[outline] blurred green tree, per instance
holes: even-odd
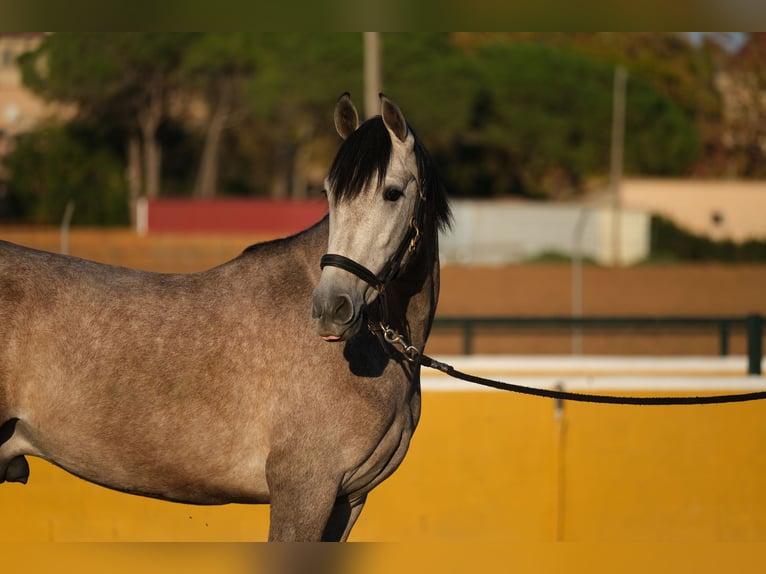
[[[608,168],[613,66],[620,62],[629,69],[626,154],[626,172],[644,175],[682,175],[691,172],[701,154],[710,152],[695,111],[701,108],[712,119],[721,105],[708,88],[712,60],[672,35],[539,33],[517,34],[383,33],[383,90],[399,102],[442,167],[452,194],[491,197],[513,194],[542,198],[576,195],[604,178]],[[339,141],[331,128],[331,106],[341,93],[349,90],[359,104],[362,99],[362,35],[358,33],[122,33],[118,34],[64,33],[49,35],[38,49],[21,59],[25,82],[42,96],[76,104],[76,122],[103,133],[101,140],[126,159],[129,199],[159,194],[161,157],[165,190],[207,197],[216,193],[266,193],[276,197],[303,196],[320,186]]]
[[[716,84],[718,73],[725,64],[727,57],[719,42],[707,41],[697,46],[693,45],[688,35],[676,33],[594,32],[512,32],[508,33],[457,33],[453,35],[454,42],[470,52],[486,45],[499,44],[532,43],[547,46],[557,51],[577,53],[591,60],[612,65],[623,65],[630,73],[629,87],[637,81],[649,86],[674,103],[674,114],[680,111],[694,125],[699,141],[699,152],[695,160],[686,170],[692,174],[707,175],[720,175],[724,165],[721,156],[725,151],[722,145],[723,120],[721,96]]]
[[[121,159],[110,150],[98,133],[71,126],[49,126],[21,137],[17,143],[15,151],[7,160],[7,167],[12,175],[5,200],[3,219],[39,224],[55,224],[60,221],[69,200],[75,202],[74,223],[86,225],[122,225],[128,223],[128,205],[126,201],[125,179],[122,175]]]
[[[728,155],[727,175],[740,177],[761,178],[766,177],[766,100],[763,96],[766,92],[766,33],[762,32],[750,33],[747,43],[740,52],[732,56],[728,63],[727,72],[720,79],[726,102],[726,140]]]
[[[251,100],[262,134],[273,144],[259,165],[270,172],[270,194],[276,198],[304,196],[314,188],[320,188],[338,141],[332,126],[332,111],[335,101],[342,93],[349,91],[359,104],[362,94],[362,33],[264,33],[259,40],[263,56],[258,73],[253,76],[250,83]]]
[[[19,58],[24,84],[47,99],[68,102],[76,106],[78,118],[110,126],[124,134],[131,204],[141,195],[156,197],[161,191],[161,148],[156,135],[166,115],[169,101],[181,79],[179,72],[182,55],[199,34],[193,33],[58,33],[47,36],[37,49]]]
[[[259,37],[251,33],[223,33],[209,32],[203,34],[190,44],[182,57],[180,71],[182,81],[187,92],[197,96],[206,104],[205,116],[204,143],[193,193],[199,197],[211,197],[216,194],[219,184],[219,162],[224,132],[235,120],[247,115],[245,89],[247,81],[257,72],[260,53]]]
[[[580,52],[531,41],[485,41],[460,49],[460,42],[437,34],[385,36],[387,76],[397,92],[408,94],[418,107],[410,113],[419,120],[426,118],[424,131],[430,138],[454,194],[483,196],[522,195],[533,197],[565,196],[582,192],[591,178],[603,176],[608,168],[612,103],[613,65]],[[693,122],[676,103],[639,75],[629,82],[627,109],[626,171],[654,175],[678,175],[687,172],[699,154],[699,137]]]

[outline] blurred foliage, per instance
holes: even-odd
[[[704,175],[711,166],[710,155],[721,153],[723,121],[721,95],[715,84],[717,73],[728,64],[728,58],[720,44],[709,40],[697,46],[691,44],[688,37],[672,33],[652,33],[520,32],[506,33],[455,33],[455,42],[469,50],[492,44],[534,43],[550,47],[555,50],[579,54],[590,60],[612,66],[623,65],[629,73],[628,98],[635,83],[648,84],[675,104],[694,124],[700,136],[703,153],[698,155],[690,171]],[[629,106],[627,115],[630,122],[631,110]],[[636,134],[629,132],[629,138]]]
[[[558,197],[578,194],[586,189],[588,178],[605,175],[609,161],[614,66],[571,52],[536,43],[498,43],[481,46],[463,58],[462,83],[471,88],[463,99],[463,125],[453,126],[447,137],[437,141],[434,151],[440,158],[450,189],[461,195],[498,196],[512,194],[536,197]],[[678,105],[641,79],[637,78],[630,83],[627,99],[625,170],[629,173],[650,173],[654,175],[678,175],[686,173],[699,152],[699,137],[693,124]]]
[[[570,254],[554,250],[547,250],[530,257],[524,258],[524,263],[529,264],[533,264],[537,263],[542,264],[564,264],[571,265],[573,261],[573,258]],[[581,264],[592,265],[599,265],[598,261],[593,256],[585,256],[581,258]]]
[[[728,132],[726,139],[727,155],[726,172],[731,176],[765,178],[766,174],[766,99],[763,95],[766,91],[766,33],[762,32],[750,33],[749,41],[730,63],[726,79],[730,84],[729,90],[730,96],[729,109],[731,117],[727,121]]]
[[[625,171],[634,175],[691,175],[711,168],[721,134],[721,103],[712,81],[722,55],[708,44],[697,49],[678,35],[663,33],[430,33],[382,33],[384,91],[398,101],[441,167],[452,195],[482,197],[513,195],[541,198],[573,196],[603,184],[608,172],[614,68],[619,64],[628,70]],[[114,180],[137,173],[116,202],[148,193],[160,178],[162,194],[237,194],[303,197],[318,192],[339,141],[332,125],[332,107],[339,94],[349,90],[362,111],[362,35],[357,33],[58,33],[47,36],[39,48],[19,59],[26,85],[47,99],[75,104],[78,112],[64,131],[73,142],[74,154],[96,157],[106,152],[112,160],[99,163],[99,170],[113,169]],[[7,197],[18,198],[4,206],[6,217],[24,218],[28,212],[20,198],[31,198],[24,158],[33,142],[41,154],[53,128],[43,128],[40,134],[27,135],[8,162]],[[75,181],[78,177],[50,172],[59,181]],[[69,163],[60,167],[78,173],[86,168]],[[98,132],[98,137],[72,136],[89,131]],[[42,186],[57,191],[57,181]]]
[[[180,88],[184,79],[180,73],[182,57],[201,36],[193,33],[135,33],[59,33],[48,35],[37,49],[21,56],[19,62],[24,84],[47,99],[77,104],[78,118],[97,119],[121,128],[131,129],[140,109],[146,105],[149,91],[157,85],[167,93]]]
[[[679,226],[672,221],[664,217],[654,215],[651,221],[651,238],[650,261],[675,262],[682,261],[705,262],[761,262],[766,261],[766,241],[753,239],[742,242],[737,242],[730,240],[714,240],[707,236],[693,233]]]
[[[309,193],[320,193],[323,181],[339,141],[332,122],[333,105],[339,96],[346,91],[356,95],[357,104],[362,94],[362,35],[358,33],[266,33],[258,36],[262,57],[260,70],[250,80],[249,91],[253,114],[248,132],[240,134],[240,143],[259,156],[255,163],[254,183],[261,193],[269,193],[274,197],[302,197]],[[253,156],[247,153],[248,161],[253,164]]]
[[[12,186],[1,205],[5,213],[0,212],[3,219],[39,224],[56,224],[61,221],[67,202],[72,201],[76,204],[72,223],[88,225],[116,225],[128,223],[128,205],[125,200],[126,192],[121,159],[109,150],[102,138],[98,134],[71,126],[49,126],[22,137],[17,143],[16,149],[7,162],[7,168],[13,173]]]

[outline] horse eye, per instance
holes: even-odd
[[[387,201],[395,202],[401,197],[403,196],[403,192],[399,189],[394,187],[389,187],[384,190],[383,194],[383,198]]]

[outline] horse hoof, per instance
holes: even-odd
[[[17,456],[10,461],[6,471],[5,480],[9,482],[18,482],[26,485],[29,475],[29,466],[27,461],[24,456]]]

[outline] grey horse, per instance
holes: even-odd
[[[438,229],[449,224],[449,206],[430,157],[395,103],[381,94],[381,115],[362,123],[347,93],[336,104],[334,120],[343,141],[326,180],[329,215],[296,236],[251,246],[235,259],[203,273],[157,274],[115,267],[0,242],[0,481],[26,482],[30,472],[25,455],[38,456],[85,480],[127,493],[195,504],[270,503],[269,541],[346,540],[370,491],[393,472],[403,460],[421,412],[417,351],[424,348],[435,311],[439,287]]]

